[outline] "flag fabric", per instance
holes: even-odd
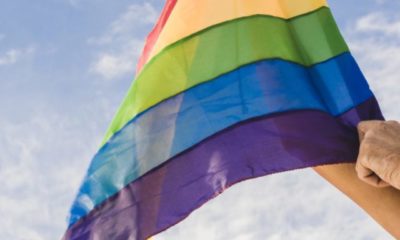
[[[322,0],[167,0],[164,10],[148,38],[137,68],[137,75],[107,132],[101,147],[92,161],[71,210],[70,225],[63,239],[146,239],[178,223],[193,211],[237,182],[278,172],[327,164],[352,162],[356,160],[359,146],[356,126],[361,120],[383,119],[378,104],[365,79],[340,33],[326,2]]]

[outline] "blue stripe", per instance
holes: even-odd
[[[70,225],[74,223],[91,210],[128,184],[172,157],[210,136],[228,127],[245,120],[273,113],[304,109],[311,109],[323,111],[335,116],[339,115],[368,99],[372,94],[366,81],[351,54],[347,53],[309,68],[281,60],[266,60],[247,65],[213,80],[190,89],[185,92],[167,100],[150,109],[131,121],[106,144],[97,154],[93,160],[86,177],[71,211]]]

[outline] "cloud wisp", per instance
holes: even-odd
[[[149,3],[143,3],[141,4],[133,4],[129,6],[125,12],[121,14],[118,18],[111,23],[105,34],[99,37],[89,39],[88,44],[96,45],[101,48],[100,52],[91,65],[90,72],[94,73],[106,79],[115,79],[126,74],[133,74],[135,67],[135,65],[143,47],[143,37],[138,37],[138,32],[142,30],[142,28],[150,26],[155,22],[159,12]]]
[[[396,107],[400,101],[400,87],[398,78],[400,66],[400,18],[392,18],[387,14],[383,12],[373,12],[360,18],[351,26],[347,32],[349,38],[348,42],[351,48],[377,97],[381,104],[383,111],[387,118],[400,120],[400,112]]]
[[[11,116],[1,115],[0,120],[0,183],[0,239],[27,240],[39,240],[58,239],[66,227],[66,216],[90,161],[100,142],[106,122],[115,111],[115,107],[105,95],[90,101],[84,98],[68,103],[68,99],[61,99],[65,91],[61,85],[53,91],[60,95],[60,104],[53,108],[50,103],[52,93],[43,91],[44,107],[26,115],[23,121],[17,121]],[[264,239],[391,239],[384,231],[348,199],[310,170],[304,170],[265,177],[242,183],[230,189],[195,212],[184,221],[155,238],[157,240],[171,239],[212,240],[226,239],[239,240]],[[349,44],[379,99],[387,117],[400,120],[400,111],[396,109],[400,99],[400,88],[397,77],[400,66],[400,20],[389,16],[384,12],[375,12],[358,19],[347,34]],[[80,54],[90,58],[91,62],[85,62],[90,68],[84,69],[81,76],[88,72],[107,80],[114,80],[133,75],[137,59],[141,52],[145,35],[156,20],[159,11],[154,8],[163,1],[138,0],[125,8],[107,27],[102,34],[91,33],[92,38],[87,41],[89,48]],[[0,69],[8,71],[8,67],[15,66],[17,71],[24,71],[19,65],[33,56],[41,64],[39,57],[43,49],[26,46],[6,48],[0,51]],[[62,0],[78,7],[84,7],[83,0]],[[60,68],[56,74],[68,76],[70,68]],[[0,43],[10,40],[14,36],[0,34]],[[95,85],[87,91],[103,91],[103,87]],[[20,101],[33,101],[32,96],[28,95]],[[16,115],[24,109],[13,106]],[[67,112],[63,106],[71,107],[72,112]],[[4,100],[3,107],[7,107],[10,103]],[[15,77],[16,84],[22,82],[19,78]],[[119,87],[122,81],[112,83]],[[43,72],[39,77],[45,77],[47,73]],[[375,0],[386,3],[390,0]],[[34,39],[25,39],[29,43]]]
[[[0,118],[0,148],[2,152],[0,159],[0,179],[2,183],[0,187],[1,194],[0,199],[0,239],[29,240],[59,239],[67,226],[67,214],[89,162],[93,155],[101,138],[99,127],[93,119],[96,113],[109,111],[102,103],[96,104],[84,104],[79,107],[79,114],[68,114],[55,109],[45,108],[41,111],[31,115],[24,121],[16,122],[6,118]]]
[[[181,223],[156,236],[155,240],[181,239],[202,240],[206,239],[215,240],[229,239],[236,240],[247,240],[258,239],[279,240],[283,239],[287,240],[304,239],[310,240],[363,239],[391,239],[388,235],[369,217],[351,201],[310,169],[276,174],[239,183],[226,191],[197,210]],[[360,226],[365,227],[360,232]]]
[[[0,54],[0,66],[12,65],[16,64],[19,60],[22,60],[27,57],[32,55],[35,51],[35,48],[31,47],[23,49],[10,49],[4,53],[2,54]],[[0,35],[0,42],[4,37],[4,35]]]
[[[196,211],[186,220],[170,229],[156,236],[155,240],[176,239],[233,239],[237,240],[248,239],[347,239],[392,239],[389,235],[358,207],[348,199],[310,170],[302,170],[270,176],[242,183],[234,187]],[[400,119],[400,111],[396,107],[400,101],[400,86],[397,78],[400,67],[400,19],[394,19],[385,12],[374,12],[358,19],[349,27],[345,34],[349,41],[348,42],[360,65],[369,80],[371,86],[380,101],[383,111],[388,118]]]

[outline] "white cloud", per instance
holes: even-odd
[[[350,27],[347,33],[350,39],[349,44],[372,88],[380,101],[383,110],[387,118],[400,120],[400,110],[396,107],[400,102],[400,87],[399,82],[400,60],[400,18],[396,19],[391,19],[388,14],[380,13],[372,13],[362,17],[354,24],[355,25]]]
[[[130,39],[136,35],[138,29],[141,25],[152,24],[156,21],[158,14],[157,10],[149,3],[145,3],[141,4],[133,4],[129,6],[125,12],[121,14],[118,18],[111,23],[108,30],[104,35],[99,38],[95,38],[89,39],[89,43],[104,44],[112,44],[119,40],[123,40]]]
[[[32,47],[24,49],[11,49],[6,52],[3,54],[1,55],[0,53],[0,66],[11,65],[15,64],[16,63],[21,59],[23,59],[28,56],[29,56],[34,53],[35,49]],[[1,34],[0,36],[0,41],[1,39]]]
[[[24,122],[14,122],[6,116],[0,117],[0,209],[0,239],[27,240],[36,240],[59,239],[66,228],[68,211],[72,203],[90,161],[97,149],[105,129],[101,128],[114,112],[114,106],[109,105],[109,100],[96,99],[96,102],[84,103],[75,106],[73,114],[69,114],[63,111],[44,109],[28,116]],[[136,59],[142,47],[142,41],[135,40],[136,28],[135,22],[146,23],[152,18],[145,18],[140,14],[152,15],[148,4],[143,4],[142,11],[138,13],[137,21],[131,16],[140,9],[133,5],[110,25],[108,31],[102,36],[103,40],[91,42],[92,46],[100,49],[98,57],[91,67],[93,71],[107,78],[112,78],[133,70]],[[34,46],[29,48],[11,49],[0,55],[0,65],[9,65],[19,63],[36,52]],[[101,91],[99,88],[92,91]],[[61,71],[60,74],[67,74]]]
[[[125,50],[117,50],[113,52],[104,52],[100,54],[94,63],[92,63],[90,70],[92,72],[100,75],[106,79],[113,79],[121,76],[128,73],[133,74],[135,68],[135,64],[140,53],[143,45],[143,43],[133,39],[133,40],[125,42],[124,45]]]
[[[4,115],[0,120],[0,183],[0,235],[0,239],[29,240],[59,239],[67,226],[67,214],[80,183],[85,173],[86,168],[96,149],[101,137],[100,132],[93,120],[94,112],[108,112],[98,110],[104,106],[92,104],[79,107],[81,114],[75,115],[68,115],[49,110],[39,112],[28,117],[25,121],[17,122],[9,120]]]
[[[137,36],[141,27],[153,24],[156,20],[158,13],[152,5],[148,3],[141,4],[133,4],[128,7],[126,11],[119,16],[116,20],[111,23],[107,32],[100,37],[88,39],[88,44],[96,45],[102,47],[101,51],[97,56],[90,68],[90,72],[97,74],[106,79],[114,79],[122,76],[126,74],[133,74],[137,60],[141,52],[143,45],[143,38]]]
[[[66,215],[86,169],[86,166],[93,155],[101,138],[102,130],[97,127],[101,121],[95,113],[112,114],[115,109],[92,109],[103,108],[89,102],[86,106],[76,106],[83,109],[78,114],[68,115],[51,111],[43,111],[27,117],[25,122],[20,123],[9,120],[4,115],[0,119],[0,239],[31,240],[58,239],[66,227]],[[386,233],[348,199],[310,170],[305,170],[270,176],[242,183],[230,189],[195,212],[188,219],[155,238],[160,240],[165,239],[217,240],[222,239],[244,240],[265,239],[390,239]],[[399,36],[393,26],[398,26],[398,20],[387,18],[381,20],[385,30],[376,28],[373,14],[361,19],[352,28],[350,44],[382,103],[384,109],[388,116],[400,119],[400,114],[396,107],[400,101],[398,79],[396,74],[400,68],[400,51],[398,41]],[[143,25],[150,25],[157,15],[150,4],[133,4],[111,24],[103,36],[89,40],[90,45],[99,48],[99,53],[92,63],[90,71],[107,79],[115,78],[134,71],[134,65],[143,45],[142,38],[137,36],[138,28]],[[31,49],[11,49],[0,55],[0,63],[14,64],[35,51]],[[101,117],[108,120],[111,116]],[[69,0],[76,4],[78,0]]]
[[[387,0],[375,0],[375,3],[379,4],[383,4],[387,2]]]
[[[375,0],[374,2],[377,4],[381,5],[388,4],[388,6],[389,8],[395,6],[393,5],[398,5],[400,2],[395,0]]]
[[[68,3],[72,5],[70,6],[77,7],[78,6],[81,0],[68,0]]]
[[[240,183],[229,189],[221,195],[204,205],[182,222],[168,230],[156,236],[155,240],[181,239],[202,240],[223,240],[227,239],[238,240],[266,239],[277,240],[291,240],[300,239],[317,240],[324,239],[328,240],[345,239],[391,239],[388,234],[350,200],[312,171],[309,169],[277,174]]]
[[[334,188],[309,169],[270,176],[242,183],[235,186],[197,210],[184,221],[155,237],[155,240],[180,239],[200,240],[205,239],[213,240],[232,239],[269,239],[273,240],[288,239],[379,239],[392,239],[389,235],[358,207]],[[385,115],[389,118],[400,120],[400,111],[397,106],[400,102],[400,86],[399,82],[400,62],[400,19],[390,18],[388,14],[380,12],[363,16],[351,25],[345,35],[349,38],[348,42],[379,100]]]
[[[355,25],[355,29],[358,33],[362,32],[371,34],[372,33],[386,34],[389,37],[400,37],[400,21],[392,20],[388,18],[388,15],[382,12],[376,12],[365,16],[359,19]]]

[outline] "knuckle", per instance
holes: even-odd
[[[364,154],[368,155],[370,151],[376,147],[376,146],[373,142],[373,137],[369,137],[364,140],[360,149],[360,152]]]
[[[356,164],[356,168],[359,169],[364,166],[362,165],[365,163],[367,156],[364,152],[362,152],[358,155],[360,156],[357,158]]]
[[[365,121],[361,121],[363,122],[359,122],[357,125],[357,128],[360,129],[364,127],[365,123]]]
[[[396,125],[399,123],[397,121],[393,120],[390,120],[386,121],[386,124],[391,125]]]
[[[364,177],[361,170],[358,168],[356,168],[356,173],[358,177],[358,178],[363,179]]]
[[[375,133],[379,132],[386,129],[388,125],[386,122],[380,122],[378,123],[377,123],[376,127],[373,129]]]
[[[383,173],[383,176],[386,180],[392,184],[397,182],[400,180],[399,163],[400,165],[399,160],[400,160],[397,155],[390,155],[383,159],[385,170]]]
[[[374,129],[369,130],[365,135],[365,139],[374,139],[378,137],[380,135],[381,129],[374,128]]]
[[[358,160],[355,166],[355,169],[357,173],[358,175],[360,171],[360,164]]]
[[[357,126],[358,129],[364,131],[366,131],[370,128],[371,124],[372,126],[371,121],[362,121],[358,123]]]
[[[383,175],[384,175],[384,179],[385,179],[389,182],[393,184],[395,182],[394,179],[395,173],[392,171],[385,171]]]

